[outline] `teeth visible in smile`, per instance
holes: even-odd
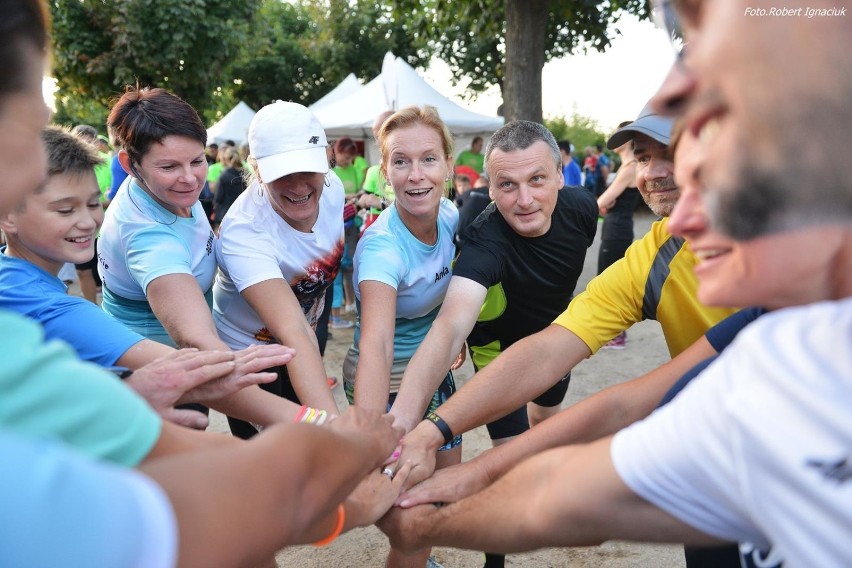
[[[430,190],[426,189],[422,189],[418,190],[411,190],[407,192],[410,195],[422,195],[428,192]]]
[[[701,143],[705,145],[712,141],[719,131],[720,127],[718,118],[712,118],[706,122],[705,122],[698,134],[698,138]]]
[[[84,237],[68,238],[66,240],[70,242],[79,243],[83,243],[87,242],[92,238],[88,236]]]
[[[728,249],[706,249],[706,250],[695,251],[695,256],[701,261],[708,260],[715,257],[719,256],[728,252]]]
[[[295,199],[287,197],[287,198],[291,203],[298,204],[303,203],[308,201],[310,197],[310,194],[300,199]]]

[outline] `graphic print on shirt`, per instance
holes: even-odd
[[[325,304],[325,292],[332,284],[339,270],[345,243],[341,240],[330,253],[310,265],[305,272],[292,280],[289,284],[310,326],[315,329],[318,320],[323,311]],[[279,343],[278,339],[273,336],[267,328],[264,327],[254,333],[254,339],[266,343]]]

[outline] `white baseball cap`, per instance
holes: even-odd
[[[302,105],[279,100],[260,109],[253,118],[249,128],[248,137],[250,152],[257,162],[260,178],[267,183],[295,172],[306,172],[327,173],[329,168],[326,150],[328,144],[323,127],[309,109]]]

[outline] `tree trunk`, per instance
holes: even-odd
[[[505,46],[504,111],[506,121],[523,119],[538,122],[543,121],[542,100],[542,73],[545,57],[545,36],[550,4],[550,0],[505,0],[506,25]]]

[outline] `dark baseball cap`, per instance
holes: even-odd
[[[642,110],[636,120],[617,130],[607,141],[607,148],[613,150],[632,140],[636,133],[644,134],[668,146],[670,142],[674,120],[672,117],[656,114],[652,108],[649,102]]]

